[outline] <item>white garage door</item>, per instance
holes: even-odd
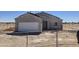
[[[19,23],[18,31],[25,32],[38,32],[39,28],[39,23],[35,22],[22,22],[24,23]]]

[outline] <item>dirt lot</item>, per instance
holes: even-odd
[[[79,24],[63,24],[63,30],[79,30]]]
[[[0,24],[0,46],[3,47],[27,47],[25,46],[34,47],[56,47],[56,31],[45,31],[38,35],[18,35],[20,34],[16,35],[10,35],[6,33],[12,33],[12,29],[13,31],[12,27],[13,29],[15,25],[13,24],[6,24],[8,25],[4,24]],[[76,31],[79,30],[79,24],[63,24],[63,31],[59,31],[58,34],[58,46],[61,47],[78,47],[79,45],[77,43],[76,35]],[[7,29],[9,30],[6,30]],[[71,31],[68,31],[69,30]]]

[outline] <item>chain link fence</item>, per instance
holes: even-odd
[[[2,46],[7,47],[78,47],[79,46],[77,42],[77,36],[76,38],[77,31],[68,30],[56,31],[53,30],[49,31],[44,31],[38,35],[32,35],[19,33],[15,33],[14,34],[13,29],[15,25],[13,24],[8,24],[4,25],[5,24],[1,25],[0,26],[3,26],[1,27],[0,28],[0,46],[4,47]],[[12,33],[13,34],[8,34],[8,33]],[[7,29],[9,30],[6,30]]]

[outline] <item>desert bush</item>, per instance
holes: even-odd
[[[9,27],[11,28],[8,28],[2,31],[15,31],[15,28],[13,27]]]

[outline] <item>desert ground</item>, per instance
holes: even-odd
[[[55,46],[62,47],[79,47],[79,43],[78,45],[76,35],[78,29],[79,31],[79,24],[63,24],[63,30],[61,31],[56,32],[55,30],[48,31],[44,31],[38,35],[32,35],[22,34],[21,36],[19,32],[16,36],[16,34],[13,35],[8,33],[13,33],[14,32],[15,24],[13,23],[0,23],[0,47],[57,47]],[[58,37],[56,37],[57,35],[58,32]],[[56,40],[57,39],[59,40]]]

